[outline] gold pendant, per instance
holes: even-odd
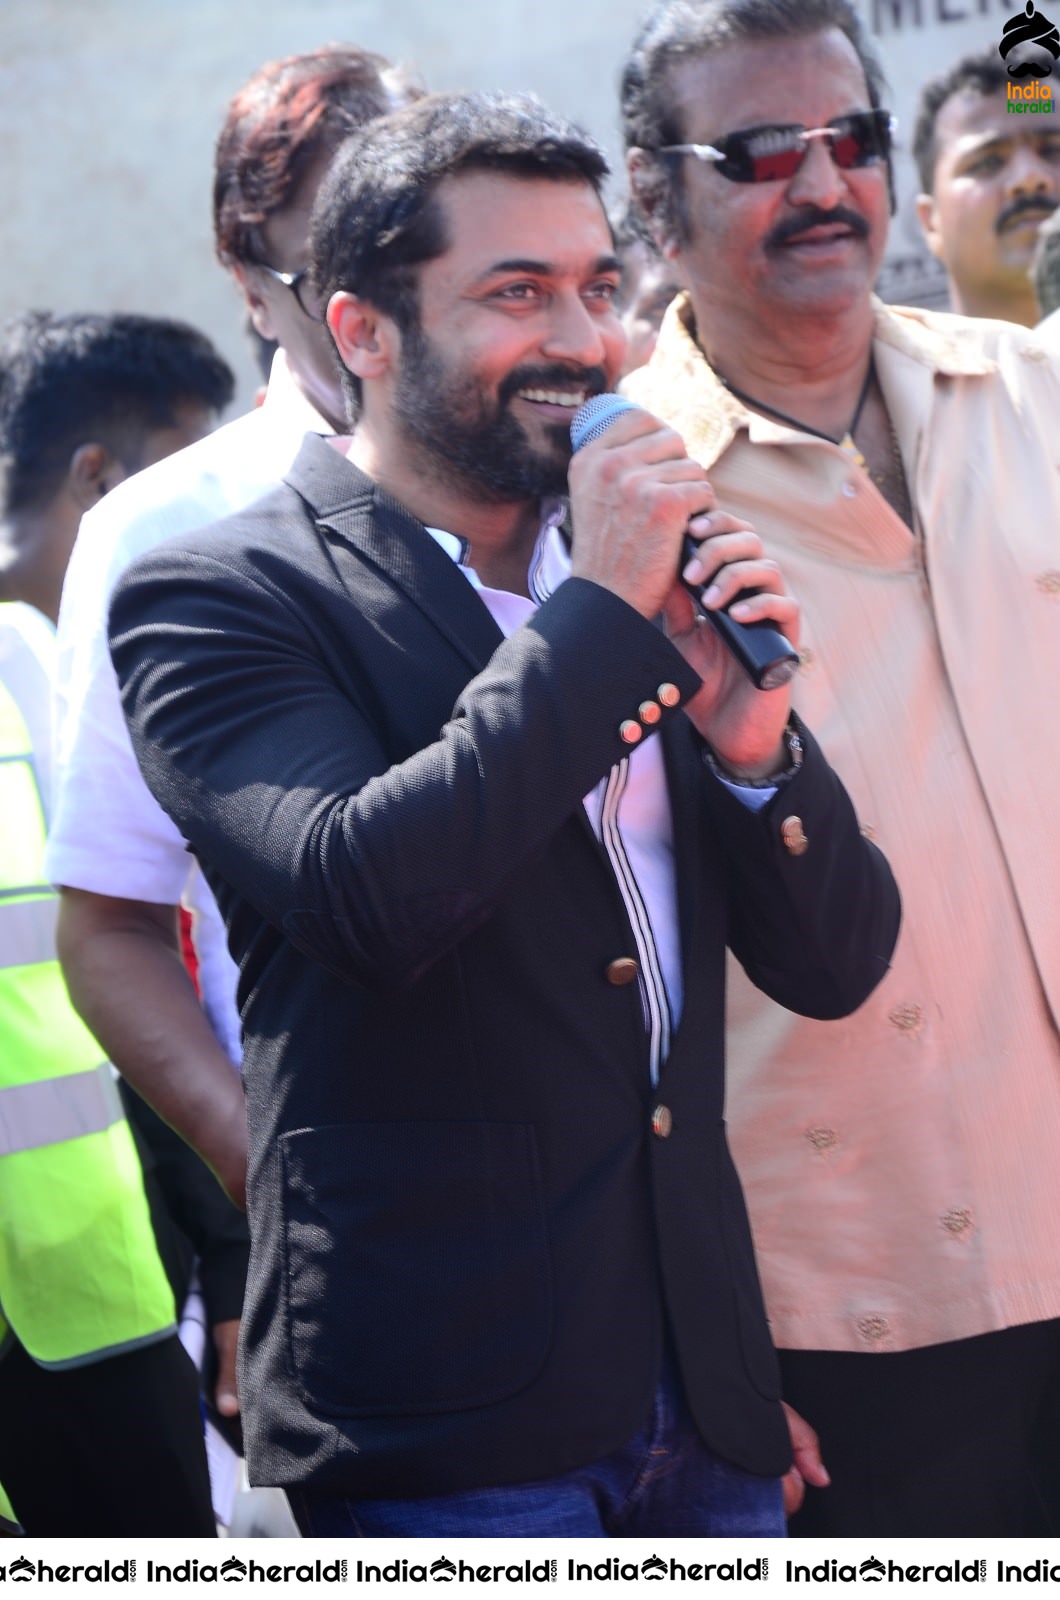
[[[840,447],[846,454],[852,458],[858,467],[864,469],[866,465],[865,457],[859,449],[851,433],[847,432],[840,442]]]

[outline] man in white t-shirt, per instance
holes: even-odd
[[[147,791],[130,747],[106,644],[106,613],[113,586],[131,560],[174,534],[204,526],[255,500],[280,480],[307,431],[332,432],[344,418],[337,364],[306,280],[308,222],[315,194],[335,150],[350,132],[414,94],[381,57],[351,47],[331,47],[264,66],[233,98],[215,150],[214,215],[217,254],[240,287],[256,331],[280,344],[264,405],[123,485],[84,518],[71,561],[59,619],[56,782],[46,873],[62,890],[58,946],[73,1001],[124,1076],[211,1162],[230,1195],[242,1200],[243,1163],[232,1155],[245,1141],[245,1114],[239,1080],[228,1064],[239,1055],[234,974],[216,908],[179,835]],[[181,900],[192,909],[203,1002],[201,1007],[181,960],[176,909]]]

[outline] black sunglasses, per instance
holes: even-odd
[[[307,268],[294,273],[282,272],[263,262],[253,263],[292,292],[300,308],[306,316],[315,321],[323,321],[323,308],[319,299],[312,291]]]
[[[756,183],[788,180],[796,173],[813,139],[826,139],[834,162],[843,171],[864,167],[889,158],[897,120],[884,109],[838,116],[828,127],[808,129],[800,125],[764,125],[736,131],[718,140],[715,145],[679,144],[661,147],[657,153],[685,153],[715,165],[720,175],[735,183]]]

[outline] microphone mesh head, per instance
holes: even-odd
[[[595,440],[622,414],[637,407],[631,401],[616,393],[608,392],[592,396],[577,410],[570,424],[572,447],[575,452]]]

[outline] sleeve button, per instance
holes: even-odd
[[[653,1110],[651,1123],[653,1134],[660,1139],[667,1139],[672,1132],[673,1122],[672,1114],[668,1106],[660,1104]]]
[[[785,819],[781,824],[780,833],[782,841],[789,854],[796,857],[804,855],[808,849],[808,840],[804,830],[801,818],[797,816],[792,816]]]
[[[606,966],[605,975],[608,983],[617,987],[624,987],[637,979],[639,972],[638,962],[633,957],[621,957],[613,960]]]

